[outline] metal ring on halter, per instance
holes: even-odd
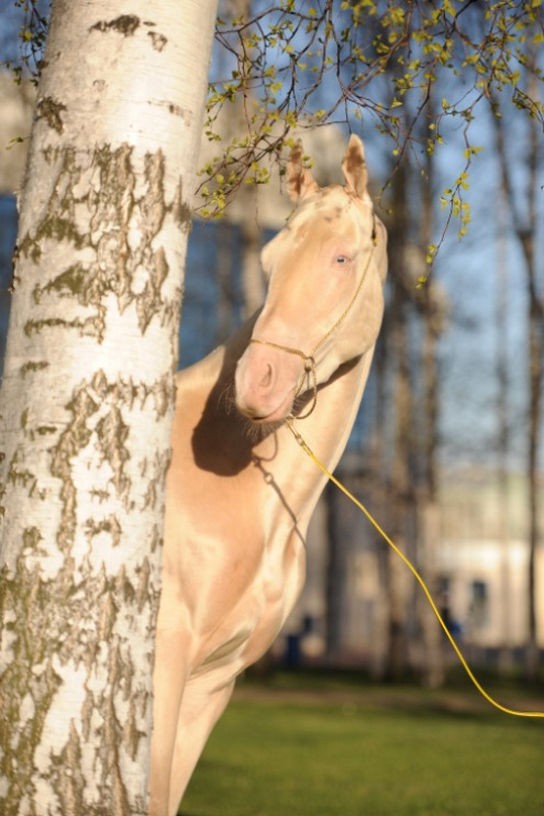
[[[309,389],[311,388],[312,392],[312,401],[309,409],[304,413],[298,415],[297,419],[303,419],[308,417],[315,410],[317,403],[317,379],[315,359],[311,356],[304,355],[304,369]],[[294,400],[303,392],[303,381],[302,379],[295,395]]]

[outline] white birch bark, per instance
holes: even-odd
[[[1,397],[2,443],[1,635],[0,812],[5,816],[129,815],[146,813],[154,629],[159,589],[164,477],[168,462],[182,276],[217,0],[99,1],[54,0],[44,71],[39,88],[27,176],[22,196],[10,331]]]

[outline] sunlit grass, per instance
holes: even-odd
[[[479,708],[469,695],[469,705],[463,705],[463,696],[434,694],[416,689],[378,693],[370,688],[350,695],[348,687],[329,689],[312,690],[307,698],[298,690],[298,703],[285,690],[274,694],[250,693],[234,700],[214,732],[191,783],[181,811],[184,816],[318,816],[480,816],[541,816],[544,812],[544,721],[513,720],[493,711]]]

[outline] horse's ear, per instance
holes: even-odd
[[[287,188],[290,198],[295,202],[302,198],[315,192],[319,189],[319,185],[315,181],[310,171],[303,167],[302,161],[303,151],[302,142],[299,140],[292,149],[287,167]]]
[[[346,190],[358,197],[362,197],[366,191],[368,178],[363,144],[360,138],[354,134],[351,134],[342,164],[342,169],[346,182]]]

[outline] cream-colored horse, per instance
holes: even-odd
[[[269,279],[268,295],[262,310],[225,344],[202,361],[178,375],[178,404],[173,427],[173,458],[168,478],[162,593],[158,622],[154,682],[155,701],[151,777],[151,816],[173,816],[211,730],[227,704],[237,675],[262,655],[275,638],[298,597],[305,573],[304,535],[313,509],[324,486],[324,477],[296,443],[284,420],[300,414],[304,436],[331,469],[343,451],[363,393],[383,312],[383,285],[386,272],[386,232],[375,214],[367,190],[367,176],[362,142],[352,135],[342,165],[346,185],[320,188],[302,165],[300,147],[293,150],[286,175],[289,193],[297,206],[284,229],[263,248],[262,262]]]

